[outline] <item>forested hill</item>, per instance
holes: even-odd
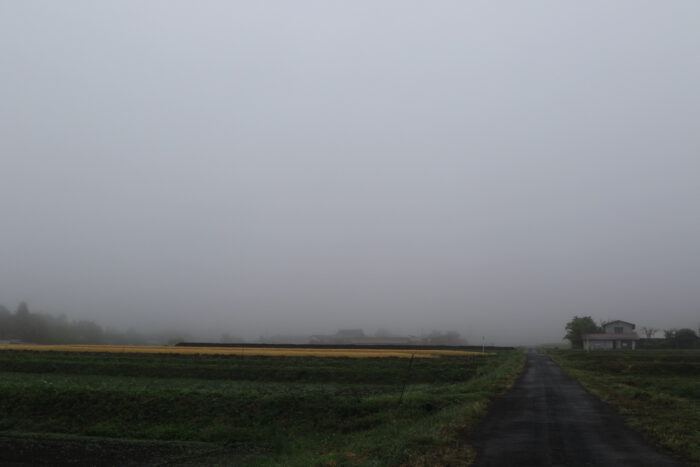
[[[65,315],[54,316],[47,313],[30,312],[27,303],[21,302],[14,313],[6,307],[0,304],[0,340],[12,342],[17,342],[43,344],[107,344],[134,345],[154,343],[154,338],[131,330],[124,332],[118,332],[104,329],[95,322],[88,320],[69,321]]]

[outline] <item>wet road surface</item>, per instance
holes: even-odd
[[[529,349],[525,371],[505,397],[495,403],[488,415],[476,428],[470,442],[477,450],[477,458],[473,466],[676,466],[683,465],[648,445],[639,434],[626,427],[621,418],[614,410],[586,392],[577,382],[565,374],[557,364],[547,357]]]

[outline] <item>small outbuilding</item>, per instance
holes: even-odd
[[[623,321],[617,320],[606,323],[603,327],[603,333],[584,334],[582,337],[583,341],[583,348],[588,351],[595,350],[636,349],[636,342],[640,339],[635,330],[635,324]]]

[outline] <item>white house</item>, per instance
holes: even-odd
[[[636,349],[636,341],[640,338],[635,331],[635,324],[623,321],[617,320],[605,324],[603,327],[604,333],[585,334],[582,336],[583,340],[583,348],[588,351],[593,350],[632,349]]]

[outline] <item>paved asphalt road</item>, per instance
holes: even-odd
[[[474,466],[657,466],[677,466],[682,465],[647,444],[640,435],[625,426],[622,420],[612,409],[589,394],[574,380],[566,375],[557,364],[547,357],[532,350],[528,350],[526,369],[512,389],[505,397],[495,403],[486,419],[477,426],[470,441],[477,449],[477,458]]]

